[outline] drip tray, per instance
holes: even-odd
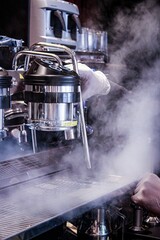
[[[0,161],[0,189],[15,184],[45,175],[65,169],[70,167],[70,162],[63,159],[63,156],[70,155],[71,148],[69,147],[59,147],[53,149],[33,154],[28,155],[13,159],[4,161]]]
[[[120,196],[129,189],[131,182],[123,178],[116,178],[116,182],[114,177],[108,177],[101,182],[92,181],[88,179],[85,181],[79,177],[73,176],[72,175],[70,170],[61,170],[61,171],[45,176],[40,176],[29,181],[23,182],[0,189],[0,204],[1,208],[0,215],[0,240],[9,239],[13,240],[24,239],[30,239],[50,230],[68,220],[85,212],[102,203],[110,200],[113,198]]]

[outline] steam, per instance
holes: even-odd
[[[91,100],[91,117],[93,120],[92,125],[94,130],[94,134],[89,140],[93,171],[95,171],[99,179],[103,179],[110,174],[126,176],[132,179],[140,178],[146,172],[154,171],[156,167],[158,158],[158,125],[157,121],[159,112],[158,106],[159,104],[158,93],[160,90],[160,84],[159,80],[160,72],[160,62],[159,58],[160,54],[160,36],[159,32],[160,26],[159,16],[160,8],[155,1],[144,1],[130,10],[125,8],[119,11],[113,22],[111,31],[112,39],[110,47],[111,51],[110,60],[108,68],[109,76],[112,76],[118,84],[125,87],[129,90],[128,94],[122,94],[110,92],[107,96],[102,96],[99,98],[93,97]],[[76,147],[74,155],[77,160],[81,154]],[[76,159],[75,165],[78,165],[74,168],[79,170],[79,163]]]
[[[139,84],[127,103],[123,102],[122,106],[120,110],[118,119],[117,120],[117,129],[119,130],[119,134],[125,136],[125,141],[123,147],[115,154],[116,147],[112,150],[111,157],[112,164],[114,161],[114,170],[118,173],[124,175],[128,175],[134,177],[139,176],[145,172],[155,170],[156,151],[155,144],[155,138],[157,133],[155,123],[158,111],[158,99],[156,99],[157,94],[154,88],[159,87],[158,84],[152,86],[151,82],[149,83],[147,77],[147,72],[145,72],[145,78],[146,82],[143,82],[143,78],[141,84]]]
[[[103,116],[103,127],[99,127],[100,131],[103,137],[103,142],[99,143],[105,146],[104,142],[106,141],[106,147],[109,138],[103,136],[107,136],[108,129],[113,134],[111,137],[113,141],[112,145],[110,144],[110,150],[101,157],[103,163],[102,168],[102,173],[109,173],[139,178],[146,172],[155,170],[157,158],[157,150],[155,146],[156,141],[158,141],[157,136],[158,127],[156,119],[159,113],[158,104],[158,91],[160,91],[160,84],[159,80],[160,72],[159,47],[160,39],[159,30],[160,26],[159,17],[160,7],[156,5],[156,1],[145,1],[145,2],[138,4],[132,11],[122,10],[116,16],[112,32],[113,34],[113,40],[111,48],[113,52],[110,58],[111,69],[109,66],[109,72],[116,80],[116,82],[126,87],[131,91],[128,95],[114,100],[116,103],[116,114],[114,109],[110,107],[106,99],[106,118],[104,113]],[[99,156],[100,152],[94,154]],[[116,68],[117,65],[122,67]],[[117,137],[113,138],[115,134]]]
[[[129,78],[130,77],[136,78],[137,70],[143,71],[150,63],[152,57],[155,57],[157,50],[159,51],[159,26],[160,28],[159,21],[159,13],[160,7],[156,5],[156,1],[144,1],[143,3],[139,4],[135,7],[133,11],[125,10],[119,12],[115,18],[112,33],[113,43],[111,47],[113,49],[113,53],[110,57],[110,63],[116,65],[114,64],[123,65],[123,70],[117,71],[112,70],[111,73],[120,84],[122,79],[125,75],[129,74]]]

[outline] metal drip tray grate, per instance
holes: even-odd
[[[64,169],[64,167],[61,163],[63,162],[62,157],[65,153],[69,152],[70,149],[66,147],[62,147],[64,148],[59,148],[42,152],[10,160],[0,162],[0,188],[2,188],[17,183],[24,181],[47,174],[52,173],[52,172]],[[65,163],[65,168],[67,165],[67,163]]]
[[[0,190],[0,204],[1,208],[0,215],[0,240],[9,239],[30,239],[49,230],[62,223],[70,217],[84,212],[89,207],[94,207],[95,201],[99,203],[100,199],[104,198],[109,199],[123,193],[120,189],[126,186],[126,181],[124,182],[122,178],[118,181],[108,181],[108,180],[101,182],[89,182],[80,181],[70,176],[72,174],[67,170],[38,178],[28,182],[25,182],[8,187]]]

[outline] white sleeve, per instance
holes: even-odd
[[[82,96],[84,100],[85,100],[95,95],[103,94],[108,94],[110,90],[110,84],[108,79],[106,75],[100,71],[94,71],[85,64],[79,63],[78,62],[78,67],[79,75],[81,79],[82,91]],[[68,65],[69,68],[72,69],[72,67]]]

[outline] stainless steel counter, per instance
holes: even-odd
[[[49,158],[54,159],[56,161],[51,161],[48,167],[43,165],[43,161],[39,158],[39,163],[42,167],[37,168],[33,158],[31,163],[29,156],[21,159],[16,159],[14,165],[14,160],[6,162],[0,163],[0,166],[5,170],[8,163],[8,171],[14,166],[16,169],[17,160],[21,174],[13,176],[14,175],[10,170],[7,183],[3,177],[0,192],[0,204],[1,208],[0,215],[0,240],[9,239],[15,240],[22,239],[30,239],[51,229],[74,217],[79,215],[105,202],[119,197],[125,193],[131,186],[133,181],[120,176],[108,176],[102,181],[97,181],[89,177],[72,174],[72,170],[70,168],[63,167],[63,163],[59,164],[59,168],[56,167],[57,161],[52,153]],[[21,170],[20,165],[25,165],[25,162],[30,162],[30,169],[23,167]],[[38,156],[43,158],[46,154],[39,153]],[[34,170],[33,167],[33,162],[34,164]]]

